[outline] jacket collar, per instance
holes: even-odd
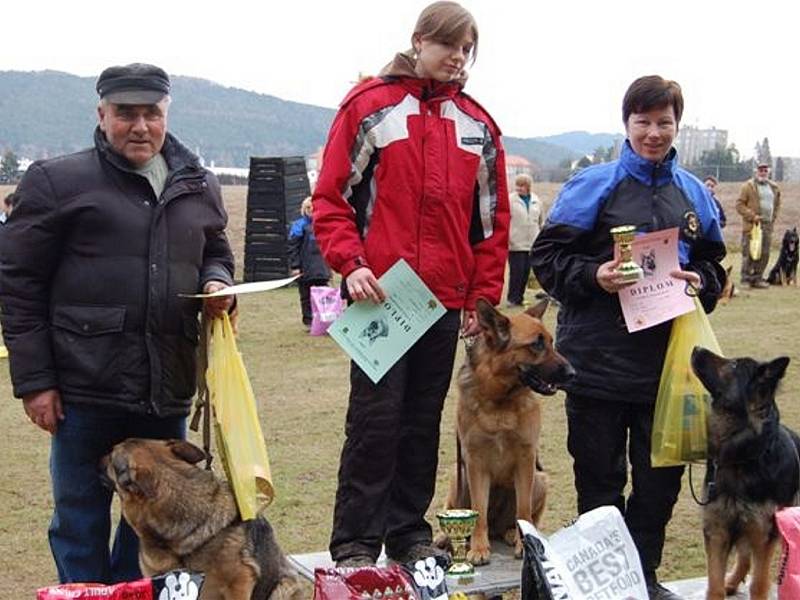
[[[196,170],[202,172],[198,157],[189,150],[174,136],[168,132],[161,152],[167,163],[170,174],[184,170]],[[98,125],[94,134],[95,147],[102,157],[118,169],[128,172],[135,172],[133,165],[113,149]]]
[[[646,185],[662,186],[671,182],[675,171],[678,167],[677,160],[677,153],[674,147],[670,149],[664,160],[658,163],[643,158],[634,151],[629,140],[626,139],[622,148],[620,158],[620,163],[633,178]]]

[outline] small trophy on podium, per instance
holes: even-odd
[[[452,577],[471,577],[474,573],[474,566],[466,560],[467,549],[466,542],[473,532],[479,512],[469,509],[451,509],[436,514],[442,531],[450,538],[453,550],[452,558],[453,562],[446,574]]]
[[[623,282],[632,283],[641,280],[644,276],[643,269],[632,258],[632,243],[634,239],[636,231],[635,226],[629,225],[613,227],[610,231],[615,243],[619,249],[620,264],[617,268],[617,272],[621,274]]]

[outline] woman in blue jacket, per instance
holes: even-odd
[[[666,528],[679,493],[683,467],[653,468],[650,463],[650,444],[655,401],[672,322],[631,333],[625,328],[617,293],[625,285],[617,268],[610,229],[620,225],[634,225],[639,233],[679,227],[679,270],[672,274],[696,287],[705,310],[712,311],[726,275],[719,263],[725,254],[717,212],[710,194],[698,179],[679,166],[673,144],[684,107],[680,85],[657,76],[645,76],[634,81],[626,91],[622,109],[627,136],[619,160],[583,169],[564,185],[532,250],[532,268],[544,289],[563,304],[558,315],[557,348],[577,370],[577,377],[567,385],[568,449],[573,458],[578,510],[582,513],[602,505],[616,505],[622,512],[640,555],[651,599],[673,599],[678,597],[656,582],[656,570],[660,563]],[[630,459],[633,485],[629,498],[623,497],[627,476],[627,455]]]

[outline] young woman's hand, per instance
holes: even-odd
[[[621,259],[616,259],[601,264],[598,269],[595,276],[598,285],[609,294],[617,293],[621,289],[633,283],[623,281],[622,276],[616,269],[620,265]]]
[[[368,299],[377,304],[381,303],[385,300],[386,296],[379,283],[375,277],[371,269],[367,267],[359,267],[350,273],[346,278],[346,283],[348,292],[352,300],[357,301],[362,301]]]

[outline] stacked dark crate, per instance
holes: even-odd
[[[287,234],[292,221],[298,218],[301,201],[310,194],[310,190],[304,157],[251,157],[248,183],[247,214],[245,233],[244,282],[259,281],[287,277],[289,270],[287,251]]]

